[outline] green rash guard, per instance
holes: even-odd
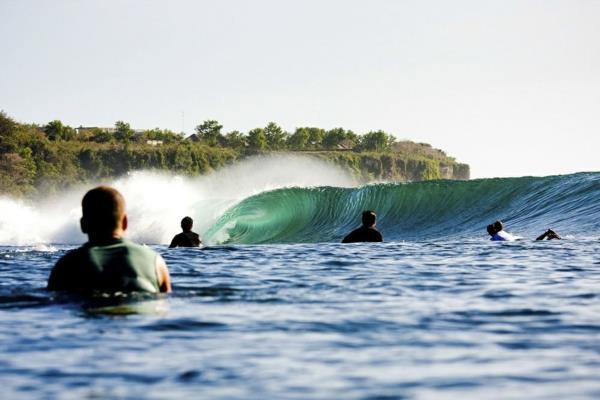
[[[117,292],[145,292],[158,293],[160,289],[156,268],[158,254],[149,248],[121,239],[113,239],[109,243],[101,245],[92,245],[88,242],[79,248],[69,252],[59,260],[52,270],[48,283],[48,290],[64,290],[83,293],[98,292],[112,293]]]

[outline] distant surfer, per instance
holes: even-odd
[[[123,196],[114,188],[106,186],[99,186],[87,192],[82,201],[82,216],[80,223],[82,232],[88,235],[88,242],[60,258],[52,270],[48,282],[48,290],[63,290],[87,294],[95,292],[107,293],[124,292],[171,292],[171,286],[169,274],[165,261],[159,254],[146,246],[139,245],[124,239],[124,233],[128,226],[128,220],[125,211],[125,202]]]
[[[181,220],[181,227],[183,232],[178,234],[173,238],[169,248],[182,247],[199,247],[202,242],[198,234],[192,231],[193,221],[191,217],[187,216]]]
[[[504,230],[504,226],[502,222],[498,220],[491,224],[487,226],[487,232],[491,237],[490,241],[513,241],[517,239],[514,236]]]
[[[370,210],[362,212],[362,226],[349,234],[343,239],[342,243],[369,242],[382,242],[383,240],[381,233],[375,228],[376,222],[376,213]]]
[[[487,231],[490,236],[492,241],[514,241],[518,238],[505,231],[504,230],[504,226],[501,221],[497,221],[487,226]],[[551,229],[548,230],[535,239],[538,241],[545,240],[562,239],[556,232]]]

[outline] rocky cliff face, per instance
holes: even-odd
[[[376,181],[397,181],[401,182],[440,179],[468,180],[470,176],[470,170],[469,165],[455,162],[450,159],[446,160],[430,159],[423,157],[411,157],[404,154],[337,152],[316,152],[312,155],[332,162],[348,170],[361,182],[366,183]]]
[[[470,167],[468,164],[456,163],[451,165],[440,164],[440,174],[442,179],[465,180],[470,180]]]

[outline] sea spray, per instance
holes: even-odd
[[[291,186],[306,187],[325,186],[352,187],[355,183],[349,173],[332,164],[312,157],[291,155],[271,155],[254,157],[203,176],[191,178],[150,171],[136,171],[120,178],[73,188],[59,196],[28,201],[0,197],[0,245],[26,245],[44,243],[78,244],[87,240],[79,230],[80,202],[86,191],[97,184],[109,184],[121,191],[126,199],[129,222],[127,237],[139,242],[151,244],[167,244],[172,236],[180,230],[179,223],[183,216],[188,215],[195,219],[194,229],[203,235],[225,211],[246,198],[263,192]]]
[[[34,245],[52,243],[81,243],[85,238],[79,228],[79,220],[81,213],[79,204],[81,200],[80,189],[73,190],[51,198],[42,198],[30,201],[7,198],[0,198],[0,245]]]

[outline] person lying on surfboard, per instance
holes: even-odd
[[[514,236],[504,230],[504,226],[502,221],[498,220],[493,223],[487,226],[487,233],[491,235],[490,241],[513,241],[517,239]]]
[[[487,233],[491,236],[490,241],[513,241],[521,238],[512,235],[504,230],[503,222],[499,220],[487,226]],[[562,239],[556,232],[551,229],[549,229],[541,235],[536,238],[537,241],[545,240]]]

